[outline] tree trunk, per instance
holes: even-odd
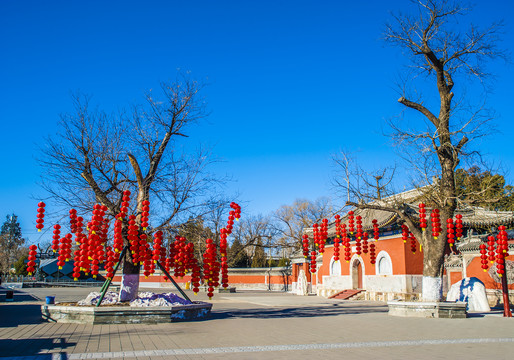
[[[139,264],[135,265],[133,262],[131,253],[130,248],[130,244],[127,238],[127,231],[126,226],[123,231],[124,245],[129,247],[129,250],[127,251],[123,260],[123,268],[121,284],[119,295],[119,301],[125,302],[126,301],[131,301],[138,298],[140,265]]]
[[[442,297],[442,282],[444,255],[444,251],[446,240],[446,234],[440,234],[437,239],[433,238],[431,232],[428,230],[424,232],[425,241],[426,245],[423,250],[423,270],[422,297],[423,301],[441,301]]]
[[[139,276],[140,268],[139,263],[137,266],[133,264],[131,256],[128,250],[123,263],[123,271],[120,290],[119,297],[119,301],[131,301],[138,297],[139,283]]]

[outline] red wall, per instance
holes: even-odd
[[[485,273],[481,267],[481,259],[477,256],[470,262],[466,270],[467,276],[470,277],[475,277],[481,280],[484,284],[487,289],[502,289],[501,283],[495,282],[493,278],[489,274],[489,268]],[[514,261],[514,255],[511,255],[505,259],[509,261]],[[509,284],[509,290],[514,290],[514,284]],[[451,285],[461,279],[454,281],[451,278]]]
[[[416,251],[414,254],[411,250],[410,240],[404,243],[401,237],[374,241],[375,247],[375,257],[382,251],[386,251],[391,258],[394,275],[407,274],[414,274],[412,275],[422,274],[423,270],[423,254],[420,250],[419,244],[416,241]],[[322,277],[326,275],[330,275],[330,263],[334,252],[333,245],[325,248],[323,256],[323,263],[318,272],[318,283],[322,283]],[[367,254],[361,253],[361,259],[364,263],[365,275],[376,275],[376,264],[371,264],[369,251]],[[340,246],[341,275],[346,276],[351,275],[350,266],[350,262],[344,261],[344,248]]]

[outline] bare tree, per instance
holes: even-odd
[[[452,218],[458,202],[455,181],[455,173],[462,161],[476,153],[470,147],[472,140],[484,136],[488,130],[488,125],[492,118],[482,105],[473,109],[467,104],[466,93],[454,100],[454,86],[456,81],[475,80],[481,84],[487,74],[484,67],[485,61],[505,57],[497,47],[500,24],[494,24],[483,30],[471,24],[468,29],[462,30],[462,18],[469,10],[458,2],[443,0],[421,0],[412,2],[417,5],[417,12],[412,15],[393,16],[393,22],[385,27],[385,41],[401,49],[409,57],[412,82],[434,85],[437,90],[434,97],[423,93],[420,89],[431,91],[434,87],[417,86],[413,91],[409,80],[402,84],[402,94],[398,101],[405,109],[402,117],[390,122],[393,140],[402,156],[406,159],[412,172],[414,183],[419,190],[420,197],[428,200],[432,206],[440,209],[442,219]],[[380,201],[367,202],[350,201],[346,204],[361,208],[368,208],[395,212],[406,224],[424,248],[423,289],[423,298],[427,300],[439,300],[442,295],[442,276],[445,246],[447,241],[445,223],[441,235],[435,239],[420,229],[413,214],[408,212],[407,208],[400,198],[385,203]],[[354,191],[355,198],[365,198],[370,195],[370,191]],[[367,185],[374,184],[371,177],[366,180],[360,179]],[[380,187],[377,179],[375,189]]]
[[[297,250],[301,247],[303,230],[310,227],[315,223],[319,222],[324,218],[329,218],[334,214],[334,210],[328,198],[322,197],[315,201],[311,201],[303,199],[298,199],[291,205],[284,205],[277,210],[274,215],[274,225],[277,232],[277,246],[291,250]]]
[[[270,217],[259,215],[256,215],[243,218],[233,233],[234,238],[242,245],[239,251],[246,251],[251,258],[254,255],[256,247],[261,247],[269,250],[276,247],[275,239],[276,237],[276,231],[271,222]],[[235,258],[238,254],[232,254]]]
[[[120,213],[123,191],[129,189],[132,193],[130,211],[136,215],[136,223],[140,225],[143,201],[150,200],[152,229],[168,230],[206,211],[204,207],[212,205],[215,193],[222,181],[206,170],[213,160],[209,152],[201,149],[195,155],[183,149],[179,140],[186,138],[188,129],[206,115],[204,102],[200,95],[202,85],[182,75],[176,82],[162,84],[160,94],[147,93],[145,105],[135,106],[130,114],[109,114],[96,110],[91,110],[88,99],[80,96],[75,97],[75,113],[63,115],[60,122],[60,133],[47,139],[42,149],[41,165],[43,169],[43,186],[57,203],[68,208],[73,207],[83,214],[92,209],[93,202],[105,205],[111,218]],[[139,268],[127,256],[123,266],[123,284],[138,281]],[[137,295],[137,286],[132,286],[132,290],[127,295],[127,300]],[[127,218],[124,225],[126,235]]]

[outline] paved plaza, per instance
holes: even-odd
[[[473,315],[466,319],[434,319],[393,317],[388,315],[386,303],[376,302],[331,300],[313,296],[303,297],[285,293],[247,291],[228,294],[214,294],[212,318],[202,321],[160,324],[156,325],[94,325],[46,323],[41,321],[40,308],[46,296],[51,295],[59,302],[78,301],[95,289],[65,288],[41,288],[16,290],[13,302],[4,302],[6,289],[0,289],[0,359],[223,359],[379,359],[514,359],[514,320],[501,317],[501,311]],[[188,292],[193,300],[207,300],[204,292],[196,296]],[[151,289],[156,292],[166,292],[168,289]]]

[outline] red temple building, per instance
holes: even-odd
[[[401,221],[397,214],[378,210],[360,209],[353,209],[355,217],[361,215],[363,230],[372,233],[373,229],[372,219],[376,219],[379,227],[380,237],[376,242],[371,235],[369,241],[375,244],[375,263],[373,263],[369,252],[357,255],[355,241],[351,241],[351,257],[347,262],[342,255],[339,260],[335,262],[333,242],[335,235],[335,223],[328,225],[328,237],[324,254],[319,254],[316,260],[317,272],[310,274],[308,260],[300,253],[292,259],[292,291],[300,292],[300,283],[306,281],[310,292],[326,297],[331,297],[346,290],[362,290],[358,296],[364,299],[386,301],[396,299],[410,300],[420,298],[421,294],[423,267],[423,250],[416,241],[414,253],[410,239],[405,242],[402,238]],[[490,304],[495,305],[501,297],[501,284],[494,265],[484,272],[481,267],[479,245],[487,241],[487,234],[497,229],[499,225],[510,225],[514,223],[514,213],[505,211],[489,211],[482,208],[471,207],[457,210],[455,214],[461,214],[464,231],[463,238],[451,249],[448,245],[445,260],[445,269],[443,279],[443,293],[446,293],[450,286],[464,277],[477,277],[485,284]],[[400,198],[410,212],[418,213],[419,190],[411,190],[395,196],[395,202]],[[510,289],[514,289],[514,231],[509,231],[509,255],[505,260]],[[348,215],[341,217],[341,223],[348,223]],[[306,229],[306,233],[312,233],[312,229]],[[357,291],[347,292],[354,295]]]

